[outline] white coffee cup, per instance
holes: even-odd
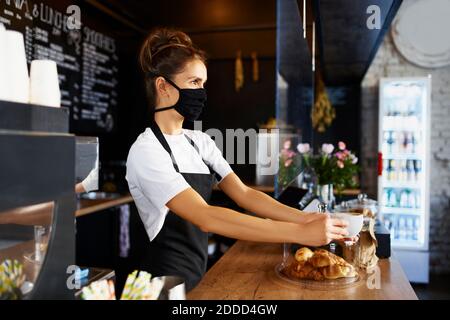
[[[2,96],[6,100],[23,103],[28,103],[29,97],[29,81],[27,63],[24,42],[22,33],[10,30],[6,30],[3,34],[4,50],[3,57],[1,57],[4,62],[2,66],[3,70],[3,77],[6,77],[6,84],[4,88],[6,92],[2,92]]]
[[[56,62],[49,60],[34,60],[31,62],[30,73],[30,103],[35,104],[53,107],[60,107],[61,103],[61,96]]]
[[[360,232],[362,230],[364,217],[363,218],[363,214],[359,214],[355,215],[356,214],[341,212],[337,212],[339,213],[333,213],[331,217],[336,218],[346,221],[348,224],[347,230],[349,234],[347,237],[352,238],[352,237],[356,237]]]

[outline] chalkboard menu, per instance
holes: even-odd
[[[24,35],[25,45],[28,63],[35,59],[49,59],[57,62],[62,100],[62,106],[70,109],[71,118],[70,127],[71,132],[92,134],[113,131],[117,104],[118,68],[118,59],[115,40],[111,37],[82,24],[78,28],[68,27],[69,14],[57,10],[51,7],[43,1],[9,0],[0,0],[0,21],[8,29],[20,31]]]

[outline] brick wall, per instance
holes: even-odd
[[[431,152],[430,203],[431,207],[430,216],[430,263],[431,273],[438,274],[450,274],[450,66],[436,69],[421,68],[407,61],[396,49],[390,33],[388,33],[378,51],[361,85],[361,104],[362,130],[361,143],[362,189],[373,197],[377,197],[377,168],[378,132],[378,85],[380,77],[424,76],[432,75],[431,131]]]

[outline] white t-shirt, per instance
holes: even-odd
[[[137,139],[130,149],[128,156],[126,178],[131,193],[150,240],[154,239],[163,226],[165,218],[169,210],[166,205],[174,196],[190,187],[181,174],[175,170],[169,154],[160,143],[150,128],[147,128]],[[224,179],[232,170],[213,140],[204,132],[184,129],[182,133],[177,135],[164,135],[172,151],[180,172],[189,173],[210,173],[206,163]],[[200,148],[198,153],[183,134],[186,134]]]

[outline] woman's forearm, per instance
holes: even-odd
[[[204,231],[220,234],[224,236],[241,240],[246,240],[277,243],[290,242],[299,243],[308,241],[308,238],[303,239],[302,234],[305,234],[304,226],[298,223],[284,222],[264,219],[243,214],[227,208],[212,206],[207,206],[201,215],[207,218],[199,224]]]
[[[291,207],[285,205],[277,201],[268,195],[264,193],[254,189],[248,188],[245,195],[242,199],[238,205],[243,208],[261,217],[269,218],[274,220],[290,222],[296,223],[309,222],[309,215],[301,211]]]

